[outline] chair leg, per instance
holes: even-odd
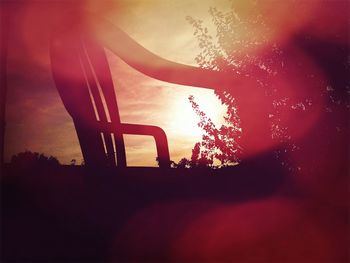
[[[125,145],[122,132],[121,134],[119,131],[118,133],[114,133],[116,151],[117,163],[117,167],[121,168],[125,168],[127,166],[126,159]]]
[[[169,168],[170,166],[170,157],[168,144],[166,135],[165,133],[160,127],[148,125],[126,124],[121,124],[121,129],[123,134],[144,135],[146,135],[153,136],[155,140],[157,151],[158,158],[157,159],[159,163],[159,167],[164,168]]]
[[[108,166],[108,162],[106,156],[101,138],[101,133],[93,129],[89,126],[87,126],[79,121],[75,120],[74,119],[74,123],[77,134],[86,166],[93,168],[99,168]]]

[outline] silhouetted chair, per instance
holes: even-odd
[[[50,52],[53,75],[58,91],[66,109],[72,117],[77,133],[83,156],[86,165],[97,167],[126,167],[126,158],[123,134],[146,135],[153,136],[155,140],[160,167],[169,167],[170,163],[168,144],[165,132],[160,128],[155,126],[121,123],[116,96],[110,70],[104,49],[92,38],[86,35],[79,35],[67,32],[57,32],[52,39]]]

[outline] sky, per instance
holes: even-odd
[[[25,150],[29,150],[55,156],[63,163],[69,163],[73,158],[80,164],[82,156],[72,121],[62,104],[51,75],[48,47],[50,25],[46,24],[50,13],[57,14],[60,10],[49,4],[42,6],[35,2],[24,6],[17,7],[11,25],[18,34],[10,34],[8,66],[8,90],[7,121],[5,143],[5,160],[9,161],[12,155]],[[156,125],[164,129],[168,138],[171,159],[177,161],[184,157],[190,158],[192,147],[201,137],[201,131],[196,124],[198,120],[188,100],[188,95],[193,95],[212,118],[218,123],[222,123],[225,109],[216,97],[213,91],[171,84],[149,78],[133,69],[107,50],[107,54],[111,69],[122,122],[152,125]],[[201,5],[194,1],[133,1],[111,4],[113,9],[88,1],[84,5],[85,9],[101,12],[111,21],[119,26],[139,43],[156,54],[173,61],[191,65],[195,64],[194,59],[198,52],[198,45],[193,36],[193,29],[185,19],[188,14],[200,19],[208,19],[208,9],[215,1],[203,1]],[[131,135],[125,135],[125,140],[128,165],[155,166],[156,148],[152,137]],[[60,9],[65,11],[66,7]]]
[[[226,12],[233,4],[238,15],[243,18],[247,16],[255,1],[201,0],[139,0],[127,1],[61,1],[56,2],[34,1],[25,4],[14,2],[11,15],[8,60],[8,95],[6,117],[7,122],[5,138],[5,160],[9,161],[12,155],[25,150],[29,150],[55,156],[63,163],[69,163],[73,158],[80,164],[82,156],[72,120],[66,111],[55,87],[51,72],[49,54],[49,40],[50,34],[65,13],[72,12],[78,16],[86,10],[100,14],[119,27],[140,44],[157,55],[172,61],[189,65],[196,65],[195,58],[201,51],[193,34],[194,30],[186,19],[187,15],[202,20],[215,39],[216,31],[208,11],[211,6]],[[116,92],[122,122],[160,126],[167,133],[171,160],[178,161],[184,157],[190,158],[193,145],[201,139],[201,131],[196,124],[198,120],[188,101],[188,96],[193,95],[200,106],[217,125],[222,124],[225,109],[212,91],[203,89],[172,84],[152,79],[133,69],[112,53],[106,50]],[[293,9],[292,1],[262,1],[258,6],[258,11],[265,19],[267,27],[271,29],[264,36],[270,42],[283,43],[300,28],[307,25],[313,35],[321,35],[326,38],[328,34],[344,30],[344,21],[339,19],[330,24],[326,21],[314,20],[318,16],[329,19],[327,10],[318,7],[318,1],[300,1],[298,9]],[[133,166],[155,166],[156,149],[152,137],[128,135],[123,138],[126,142],[127,164]],[[242,45],[241,49],[250,52],[259,52],[255,50],[248,50]],[[298,14],[298,19],[286,14],[293,13]],[[253,30],[259,32],[260,28],[257,24]],[[243,33],[238,30],[238,34],[244,37]]]

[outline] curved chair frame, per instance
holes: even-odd
[[[52,70],[55,83],[66,109],[72,117],[77,133],[83,156],[86,165],[90,166],[105,167],[126,167],[126,155],[123,134],[144,135],[153,136],[155,140],[160,167],[169,167],[170,163],[168,144],[166,134],[161,128],[156,126],[121,123],[116,96],[110,70],[104,49],[91,37],[87,35],[77,35],[67,32],[53,36],[50,50]]]

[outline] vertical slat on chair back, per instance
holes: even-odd
[[[110,158],[110,162],[115,165],[114,147],[117,154],[117,165],[121,167],[126,167],[125,146],[121,127],[121,123],[115,91],[110,69],[106,55],[103,47],[99,46],[91,37],[85,35],[82,40],[88,60],[94,74],[95,81],[100,88],[94,86],[94,88],[99,90],[95,93],[100,94],[97,96],[95,101],[99,100],[99,104],[103,103],[102,101],[104,98],[105,105],[96,106],[99,111],[103,111],[102,115],[104,119],[99,120],[104,123],[108,122],[106,114],[109,116],[109,122],[111,122],[114,129],[112,134],[105,132],[104,135],[107,152],[107,154]],[[115,144],[114,146],[111,137],[112,135],[113,137]],[[106,126],[103,130],[109,130]]]

